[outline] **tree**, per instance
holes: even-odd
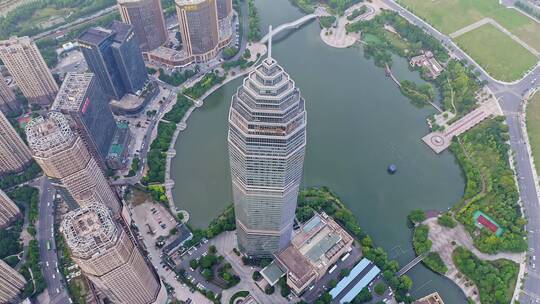
[[[380,282],[376,284],[374,288],[375,293],[379,295],[383,295],[385,292],[387,288],[387,286],[382,282]]]
[[[350,273],[350,269],[346,268],[345,268],[341,270],[340,273],[340,278],[343,278],[349,275]]]
[[[198,268],[199,264],[197,260],[196,259],[192,259],[189,263],[191,268],[195,270]]]
[[[352,304],[357,304],[366,303],[372,300],[373,297],[372,296],[368,288],[366,287],[364,287],[357,296],[353,299]]]
[[[212,271],[210,269],[206,268],[207,269],[204,269],[201,273],[204,278],[208,281],[212,279],[213,275]]]
[[[262,276],[259,271],[254,271],[252,275],[252,279],[255,281],[259,281],[262,277]]]
[[[265,293],[269,295],[274,293],[275,289],[273,286],[267,285],[265,288]]]
[[[438,219],[438,223],[443,226],[450,228],[452,228],[456,227],[457,224],[451,216],[447,214],[442,214]]]
[[[328,284],[329,288],[333,288],[336,287],[337,283],[337,280],[333,279],[329,281]]]
[[[424,211],[419,209],[414,209],[416,210],[412,210],[408,216],[408,218],[412,223],[417,224],[423,222],[426,218],[425,212]]]
[[[209,254],[215,255],[217,253],[217,249],[216,246],[212,245],[210,246],[209,246],[208,250]]]

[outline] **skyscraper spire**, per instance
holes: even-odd
[[[271,59],[272,57],[272,25],[269,25],[269,32],[268,49],[268,59]]]

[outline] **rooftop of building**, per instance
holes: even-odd
[[[413,302],[413,304],[444,304],[444,303],[438,292],[435,292],[431,294],[417,300],[418,301]]]
[[[30,37],[26,36],[16,37],[18,36],[13,36],[5,40],[0,40],[0,46],[7,46],[21,44],[29,44],[33,42],[33,41]]]
[[[190,56],[183,49],[181,50],[177,50],[170,48],[162,46],[161,46],[156,49],[149,52],[151,55],[157,57],[162,58],[166,60],[173,61],[177,61],[186,59]]]
[[[95,203],[75,210],[67,214],[62,223],[62,229],[69,247],[74,252],[84,255],[91,255],[100,251],[100,249],[105,248],[115,241],[117,232],[116,226],[107,207],[103,205]]]
[[[80,111],[83,105],[87,90],[94,76],[92,73],[68,73],[65,78],[55,99],[51,107],[51,110],[56,111]]]
[[[78,37],[78,41],[86,44],[97,45],[101,44],[104,40],[108,39],[110,36],[114,34],[111,30],[101,27],[92,27],[94,28],[90,28],[85,31]]]
[[[116,20],[111,23],[111,24],[109,28],[116,34],[114,38],[115,41],[120,42],[125,41],[129,36],[132,31],[133,27],[130,25]]]
[[[187,241],[191,239],[192,239],[193,235],[192,233],[187,226],[183,224],[180,224],[175,227],[179,230],[178,231],[176,238],[171,242],[164,247],[163,250],[165,253],[169,253],[175,250],[181,246]]]
[[[289,277],[298,286],[302,286],[316,276],[319,269],[330,266],[331,260],[340,252],[343,247],[352,242],[352,237],[330,217],[324,213],[318,214],[316,213],[312,218],[302,225],[298,231],[294,235],[290,245],[285,249],[276,255],[276,259],[280,265],[287,269]]]
[[[208,1],[209,0],[175,0],[176,4],[180,6],[190,5],[194,5],[204,3]]]
[[[70,142],[75,136],[69,125],[67,118],[61,112],[50,111],[47,117],[40,116],[32,119],[31,121],[27,123],[26,128],[27,141],[31,149],[36,152],[40,152],[51,151],[67,142]]]
[[[364,288],[380,273],[380,269],[369,260],[364,258],[352,268],[349,274],[338,282],[336,286],[328,292],[337,303],[347,303],[352,301],[360,292]]]

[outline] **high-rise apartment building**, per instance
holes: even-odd
[[[221,20],[225,18],[230,17],[232,16],[233,12],[232,0],[216,0],[217,2],[217,7],[218,19]]]
[[[2,260],[0,258],[0,303],[7,304],[15,303],[19,303],[20,299],[18,297],[19,293],[23,290],[27,282],[22,275],[15,270]]]
[[[140,48],[139,43],[132,26],[118,21],[113,21],[109,29],[101,28],[102,27],[91,28],[84,32],[78,39],[79,45],[91,72],[94,73],[104,91],[113,99],[119,100],[127,93],[131,93],[135,94],[142,89],[148,80],[148,76]]]
[[[71,128],[68,120],[65,115],[59,112],[52,111],[45,117],[38,117],[31,120],[26,127],[26,132],[28,143],[32,151],[33,157],[53,183],[61,192],[66,200],[72,207],[83,206],[96,202],[106,205],[116,214],[120,211],[119,199],[110,186],[96,159],[92,156],[80,135]]]
[[[219,51],[219,44],[220,40],[218,22],[218,16],[216,0],[176,0],[176,5],[179,22],[180,31],[184,49],[188,55],[194,57],[197,62],[205,62],[215,57]]]
[[[17,205],[0,189],[0,230],[6,227],[18,217],[21,216],[21,212]]]
[[[166,43],[168,39],[162,8],[160,0],[118,0],[118,6],[123,22],[132,25],[140,46],[141,51],[145,52],[153,50]]]
[[[67,115],[87,145],[88,149],[101,164],[105,163],[106,158],[117,128],[116,123],[109,105],[110,98],[104,93],[95,76],[91,73],[77,74],[79,73],[68,73],[65,78],[63,83],[53,104],[50,110],[62,112]]]
[[[0,75],[0,111],[6,114],[10,113],[17,112],[18,107],[15,94],[13,93],[12,89],[8,87],[5,80],[1,74]]]
[[[229,115],[229,131],[228,136],[230,163],[239,248],[251,256],[269,256],[284,248],[290,243],[300,182],[301,182],[306,142],[306,129],[307,117],[304,100],[294,82],[279,64],[271,56],[271,46],[269,46],[269,56],[246,77],[232,99]]]
[[[7,40],[0,41],[0,58],[4,63],[8,70],[26,98],[31,104],[48,105],[53,101],[58,90],[58,86],[53,77],[35,43],[28,37],[13,37]]]
[[[68,246],[71,250],[73,259],[93,284],[107,296],[112,303],[144,304],[153,303],[159,304],[166,303],[167,295],[166,291],[154,269],[148,265],[137,246],[133,242],[126,231],[112,219],[111,215],[105,207],[99,204],[92,204],[68,213],[62,223],[62,230]]]
[[[0,112],[0,175],[8,173],[22,171],[30,163],[32,159],[30,151],[3,113]]]

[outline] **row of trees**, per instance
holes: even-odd
[[[203,96],[206,92],[214,86],[221,83],[225,80],[226,76],[219,76],[217,72],[213,71],[204,75],[204,76],[201,80],[191,87],[183,89],[183,93],[189,96],[194,99],[198,99]]]
[[[249,27],[248,40],[252,42],[260,40],[262,35],[261,32],[259,25],[260,21],[260,17],[259,16],[258,11],[255,5],[254,0],[248,0],[248,17]]]
[[[419,255],[429,252],[431,249],[432,244],[431,239],[430,241],[428,237],[429,231],[429,227],[426,225],[419,225],[414,229],[413,238],[413,246],[415,250],[415,252]]]
[[[159,79],[169,84],[174,86],[178,86],[185,82],[188,79],[199,72],[199,68],[198,64],[193,70],[189,69],[184,70],[183,72],[181,71],[175,71],[170,75],[168,75],[161,67],[159,70]]]
[[[148,165],[149,168],[146,176],[142,180],[142,184],[155,183],[163,183],[165,179],[166,161],[166,152],[168,149],[176,128],[176,123],[161,121],[158,125],[157,136],[153,141],[150,147],[150,149],[147,155]]]
[[[32,161],[28,168],[25,169],[22,173],[18,174],[12,174],[4,176],[0,179],[0,189],[4,190],[26,182],[31,180],[39,176],[42,172],[42,171],[38,164],[34,161]]]
[[[406,80],[400,81],[400,89],[403,95],[407,97],[411,100],[412,104],[416,106],[421,107],[433,101],[435,97],[435,92],[432,85],[428,83],[420,84],[420,85],[412,81]]]
[[[331,9],[335,10],[338,15],[342,15],[346,9],[355,4],[364,1],[362,0],[291,0],[292,4],[296,6],[303,12],[307,14],[311,14],[315,11],[315,7],[320,4],[324,4],[328,5]]]
[[[164,115],[163,119],[172,122],[177,123],[181,122],[181,121],[189,109],[193,104],[193,101],[192,101],[184,95],[182,94],[178,94],[177,97],[177,101],[171,110]]]
[[[23,292],[23,297],[29,297],[41,293],[47,286],[41,269],[40,260],[39,245],[36,240],[31,240],[29,244],[26,262],[20,270],[21,274],[24,276],[28,283],[25,288]]]
[[[36,236],[36,231],[35,224],[38,218],[39,206],[39,193],[38,189],[27,185],[19,187],[8,193],[8,195],[12,200],[29,208],[28,216],[29,220],[29,224],[27,230],[32,236]]]

